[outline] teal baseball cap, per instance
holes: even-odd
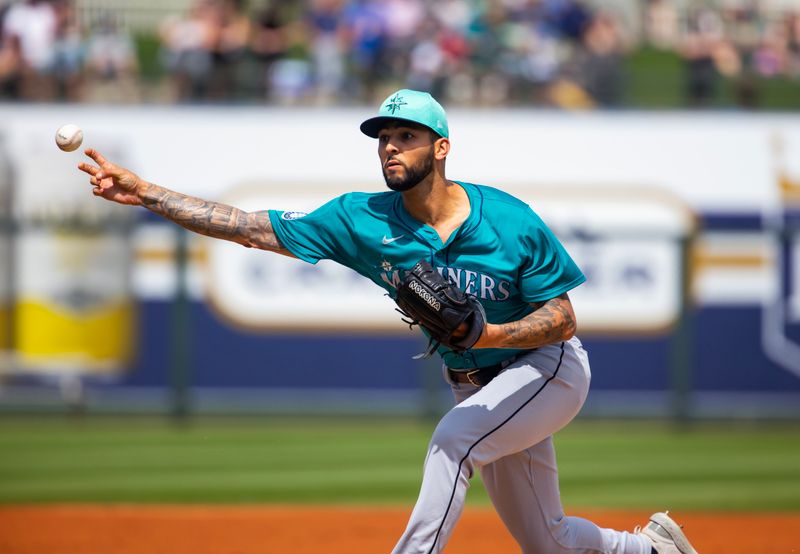
[[[377,138],[380,130],[392,121],[404,121],[411,122],[425,126],[444,138],[449,138],[449,132],[446,114],[443,108],[429,93],[408,89],[401,89],[389,95],[379,108],[378,115],[363,122],[360,126],[360,130],[369,137]]]

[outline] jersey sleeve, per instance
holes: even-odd
[[[298,258],[313,264],[323,259],[330,259],[346,265],[348,254],[353,248],[349,227],[350,221],[345,207],[346,194],[332,200],[308,214],[291,211],[268,210],[268,214],[274,231],[281,244]]]
[[[540,302],[554,298],[578,286],[586,280],[585,276],[560,242],[540,218],[531,211],[531,223],[529,231],[523,240],[527,243],[528,255],[520,271],[519,288],[523,300],[530,302]]]

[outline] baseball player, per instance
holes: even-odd
[[[394,297],[420,259],[480,303],[486,321],[472,345],[466,349],[431,343],[443,360],[442,375],[451,386],[456,403],[435,428],[426,456],[420,493],[407,527],[393,551],[399,554],[442,552],[461,513],[471,478],[478,469],[499,515],[524,553],[696,553],[680,528],[666,513],[655,513],[644,527],[630,532],[602,529],[588,520],[565,516],[560,500],[557,468],[552,435],[576,417],[587,395],[590,378],[588,357],[575,334],[576,318],[567,292],[584,282],[585,277],[550,230],[527,204],[495,188],[445,178],[445,165],[451,146],[445,110],[427,93],[404,89],[391,94],[381,105],[377,116],[362,122],[361,131],[376,140],[387,193],[346,193],[301,218],[297,213],[269,210],[247,213],[233,207],[185,195],[145,181],[91,149],[85,152],[97,164],[81,163],[78,168],[87,173],[95,195],[124,204],[140,205],[197,233],[287,255],[312,263],[329,258],[367,277]],[[466,322],[454,334],[464,336]]]

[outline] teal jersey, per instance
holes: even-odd
[[[390,191],[382,193],[349,193],[336,198],[307,215],[270,210],[269,215],[274,230],[282,245],[298,258],[311,263],[324,259],[331,259],[356,271],[386,290],[393,299],[396,295],[396,288],[406,273],[419,259],[425,259],[469,294],[475,295],[485,307],[488,323],[505,323],[521,319],[533,311],[531,304],[551,299],[583,283],[586,278],[558,240],[534,211],[521,200],[492,187],[458,182],[468,194],[471,210],[467,218],[444,243],[433,228],[414,219],[404,208],[401,193]],[[441,345],[438,350],[447,366],[456,369],[480,367],[507,360],[520,351],[512,349],[473,349],[459,354]]]

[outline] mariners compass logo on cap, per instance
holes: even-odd
[[[377,138],[380,131],[390,122],[410,122],[425,126],[433,131],[441,137],[448,138],[449,134],[446,114],[443,108],[429,93],[425,92],[407,89],[401,89],[388,96],[381,105],[377,116],[366,120],[361,124],[360,128],[363,133],[373,138]]]
[[[403,101],[402,96],[398,93],[391,97],[386,107],[390,111],[392,115],[404,105],[407,105],[407,102]]]

